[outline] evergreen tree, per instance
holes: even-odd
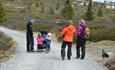
[[[84,6],[86,6],[85,0],[84,2]]]
[[[112,9],[112,1],[108,1],[110,2],[111,11]]]
[[[39,12],[44,13],[44,6],[42,4],[41,9],[41,11]]]
[[[70,0],[67,0],[64,5],[64,8],[62,10],[62,14],[64,18],[69,19],[73,19],[73,18],[75,14],[73,9],[70,3]]]
[[[57,2],[56,9],[57,10],[58,10],[60,6],[59,2],[58,4]]]
[[[103,8],[102,10],[103,6],[101,6],[100,8],[99,6],[98,15],[99,17],[103,17]]]
[[[55,14],[54,9],[52,7],[50,10],[50,14],[53,15]]]
[[[107,1],[106,0],[104,2],[104,6],[106,9]]]
[[[85,14],[85,19],[88,20],[93,20],[93,13],[92,8],[93,10],[92,4],[92,0],[89,1],[91,2],[89,2],[87,10]]]
[[[0,22],[3,22],[5,14],[5,12],[3,7],[0,3]]]

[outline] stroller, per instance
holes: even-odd
[[[47,33],[46,31],[40,31],[41,35],[43,38],[43,45],[42,46],[38,46],[38,52],[43,52],[45,48],[46,52],[47,52],[46,46],[47,42],[47,37],[46,39]]]

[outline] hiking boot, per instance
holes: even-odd
[[[31,50],[31,52],[36,52],[33,50]]]
[[[82,60],[85,60],[83,59],[85,58],[81,57]]]
[[[27,49],[26,51],[29,52],[31,51]]]
[[[27,52],[30,52],[28,49]]]
[[[65,60],[64,56],[63,58],[62,56],[62,60]]]
[[[71,58],[72,57],[68,56],[68,60],[71,60]]]

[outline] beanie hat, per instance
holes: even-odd
[[[51,33],[48,33],[48,36],[51,36]]]
[[[68,20],[69,25],[70,24],[73,24],[73,21],[72,20]]]
[[[38,34],[40,37],[42,35],[39,31]]]

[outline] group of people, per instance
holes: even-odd
[[[49,32],[44,31],[40,31],[39,33],[38,31],[37,42],[37,51],[39,52],[43,52],[43,49],[46,49],[47,54],[50,50],[50,47],[52,38],[52,34]],[[34,40],[33,36],[32,27],[33,20],[32,20],[28,22],[27,25],[27,31],[26,35],[27,43],[27,50],[26,48],[27,52],[34,52]]]
[[[43,52],[43,49],[46,49],[47,54],[50,50],[50,46],[52,38],[52,36],[50,32],[46,33],[48,32],[42,31],[38,33],[37,42],[37,48],[38,52]]]
[[[76,59],[81,58],[79,59],[84,59],[85,57],[86,45],[85,47],[86,41],[90,33],[90,31],[87,25],[86,24],[85,20],[81,19],[81,21],[78,27],[75,28],[72,24],[73,24],[73,21],[72,20],[68,20],[68,25],[62,30],[61,35],[63,39],[62,45],[61,48],[61,56],[63,61],[65,58],[65,51],[66,45],[68,45],[67,58],[69,60],[71,60],[72,53],[71,49],[73,41],[74,34],[75,34],[77,38],[76,43],[76,56],[77,54]],[[79,53],[81,52],[81,54]],[[80,50],[81,48],[81,51]]]
[[[61,47],[61,54],[62,60],[65,60],[65,53],[66,55],[65,51],[66,45],[68,45],[67,58],[69,60],[71,60],[72,52],[71,48],[72,46],[74,35],[75,35],[77,39],[76,42],[76,59],[81,58],[79,59],[84,59],[85,57],[86,50],[86,46],[85,46],[87,38],[89,37],[90,31],[85,21],[86,20],[81,19],[81,21],[79,25],[75,28],[73,25],[73,21],[72,20],[68,20],[68,24],[67,25],[62,31],[60,34],[63,39],[63,41]],[[50,31],[49,33],[45,33],[42,32],[38,33],[37,42],[37,48],[38,46],[37,50],[45,48],[46,48],[46,51],[49,52],[50,50],[50,46],[52,37]],[[29,52],[34,51],[34,46],[33,48],[34,44],[33,37],[32,26],[33,20],[32,20],[28,22],[27,25],[27,36],[26,34],[27,40],[27,51]],[[39,50],[41,51],[43,50]],[[80,53],[81,51],[81,55]]]

